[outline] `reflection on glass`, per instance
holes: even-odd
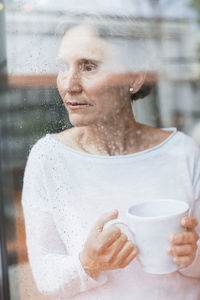
[[[70,3],[60,1],[57,3],[50,1],[9,1],[6,8],[6,32],[1,25],[0,32],[4,46],[6,37],[7,51],[0,51],[0,67],[4,74],[1,86],[0,123],[2,133],[4,193],[11,299],[45,299],[38,291],[33,281],[28,261],[25,240],[24,219],[21,204],[21,194],[25,163],[30,149],[37,140],[49,133],[64,132],[73,125],[78,129],[75,141],[73,135],[66,139],[64,133],[53,137],[56,142],[86,154],[106,156],[125,155],[144,150],[159,144],[160,137],[157,131],[152,140],[152,132],[147,134],[150,141],[145,138],[146,144],[139,142],[135,149],[135,132],[142,138],[147,132],[144,127],[139,127],[133,134],[129,127],[133,125],[132,109],[129,105],[125,142],[118,143],[118,138],[123,127],[118,128],[116,138],[106,135],[105,126],[99,135],[89,130],[87,137],[79,128],[84,123],[86,127],[96,118],[102,121],[110,120],[111,115],[124,104],[127,97],[144,98],[140,100],[131,102],[136,122],[158,127],[175,127],[198,140],[198,133],[193,134],[200,115],[198,43],[199,45],[199,28],[196,21],[196,2],[192,0],[193,10],[179,2],[173,4],[156,1],[146,1],[146,5],[135,1],[116,2],[92,1]],[[96,175],[94,166],[85,165],[85,170],[90,174],[92,187],[89,191],[87,176],[83,177],[82,189],[77,185],[76,196],[84,201],[87,197],[96,195],[96,201],[101,201],[101,193],[116,195],[116,201],[120,200],[125,193],[121,186],[125,186],[131,181],[124,176],[125,183],[116,183],[116,190],[101,184],[98,196],[94,186],[100,186],[92,180]],[[77,245],[70,245],[77,254],[86,239],[90,228],[100,214],[108,209],[119,208],[113,206],[115,202],[107,199],[109,205],[100,205],[97,213],[93,213],[89,223],[83,222],[77,211],[69,215],[63,209],[63,220],[68,215],[68,220],[75,221],[82,235],[77,249]],[[69,182],[68,190],[63,190],[63,198],[74,191],[73,174],[67,167],[64,174]],[[96,110],[96,115],[92,113],[89,117],[81,119],[77,109],[78,104],[87,112]],[[68,78],[76,81],[74,90],[66,92]],[[86,215],[92,214],[92,208],[79,206]],[[137,90],[134,82],[142,80],[142,89]],[[98,170],[107,180],[112,181],[108,173]],[[67,234],[62,231],[62,239],[69,245]],[[79,93],[83,85],[86,91],[83,98]],[[5,5],[0,3],[0,11],[5,12]],[[79,50],[79,59],[68,56],[77,54]],[[62,191],[62,178],[57,189]],[[115,176],[119,175],[124,173],[116,169]],[[81,170],[81,163],[77,163],[77,171]],[[56,79],[58,70],[58,91],[56,85]],[[58,192],[57,198],[62,199],[61,192]],[[89,9],[93,11],[92,15],[86,13]],[[163,135],[163,139],[168,136],[166,131]],[[116,124],[121,124],[122,116]],[[61,39],[64,46],[59,47]],[[7,71],[4,65],[7,59]],[[134,197],[130,195],[130,204]],[[79,12],[86,12],[82,17]],[[144,184],[140,188],[144,192]],[[80,27],[73,27],[85,23]],[[0,14],[0,23],[3,20]],[[69,203],[73,199],[69,197]],[[131,174],[127,171],[130,179]]]

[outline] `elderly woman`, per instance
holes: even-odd
[[[197,223],[200,218],[200,154],[197,145],[188,137],[174,128],[166,129],[159,129],[137,123],[133,115],[131,101],[138,98],[142,94],[145,77],[145,72],[127,73],[119,56],[114,54],[114,47],[101,38],[94,28],[85,25],[72,28],[66,32],[60,47],[58,57],[59,73],[57,79],[57,87],[67,110],[73,127],[58,134],[47,134],[34,145],[29,156],[25,171],[22,202],[24,210],[29,258],[34,278],[41,293],[61,299],[87,300],[158,299],[167,300],[172,299],[181,300],[185,299],[196,300],[200,299],[200,258],[197,245],[198,235]],[[123,220],[128,207],[135,203],[164,198],[171,198],[188,203],[192,211],[191,217],[182,218],[181,224],[187,231],[174,233],[170,238],[171,244],[168,253],[175,264],[184,266],[183,270],[164,275],[146,274],[137,259],[138,248],[116,224],[103,228],[107,222],[120,216]]]

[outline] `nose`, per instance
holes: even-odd
[[[79,72],[75,69],[71,69],[67,74],[65,80],[66,92],[71,94],[75,93],[80,93],[82,91],[81,78]]]

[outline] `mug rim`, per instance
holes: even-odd
[[[187,202],[179,200],[171,199],[164,198],[164,199],[153,200],[145,201],[135,204],[129,207],[127,213],[130,218],[133,218],[138,220],[139,221],[157,221],[166,219],[170,219],[172,217],[176,217],[188,212],[189,210],[189,206]],[[174,213],[166,215],[149,217],[139,216],[135,215],[130,213],[130,210],[134,207],[136,207],[145,204],[163,202],[161,201],[170,202],[174,202],[183,205],[182,211],[178,212],[179,213]]]

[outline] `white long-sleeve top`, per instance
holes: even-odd
[[[145,273],[137,259],[133,260],[126,268],[103,272],[95,279],[88,276],[82,267],[79,258],[79,254],[82,250],[90,230],[101,214],[115,209],[119,209],[119,218],[125,220],[127,208],[136,203],[144,201],[169,198],[187,202],[192,210],[191,214],[197,217],[200,224],[200,153],[197,145],[187,136],[173,128],[167,130],[173,132],[166,140],[159,145],[150,149],[136,153],[123,156],[103,156],[88,154],[74,150],[55,140],[53,134],[48,134],[37,142],[30,152],[25,170],[22,198],[26,229],[28,254],[34,278],[39,290],[46,295],[53,296],[57,299],[90,300],[127,300],[131,299],[138,300],[173,300],[200,300],[200,253],[199,248],[194,263],[183,270],[164,275],[156,275]]]

